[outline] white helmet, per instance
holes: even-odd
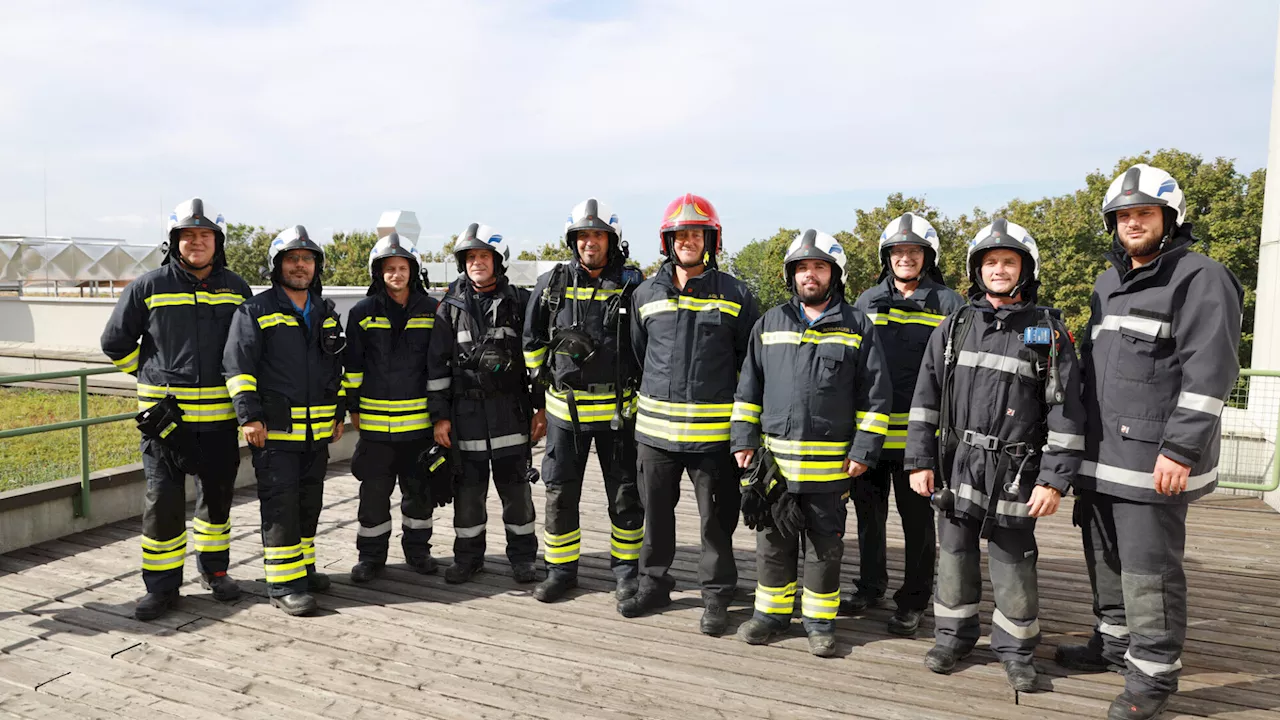
[[[1138,164],[1131,167],[1113,180],[1106,193],[1102,210],[1106,229],[1114,233],[1116,226],[1115,214],[1120,208],[1151,206],[1165,208],[1165,236],[1169,237],[1185,221],[1186,207],[1185,195],[1176,180],[1167,171],[1144,164]]]
[[[832,236],[814,229],[805,229],[791,243],[784,256],[784,272],[787,288],[795,293],[795,267],[801,260],[812,259],[823,260],[833,265],[833,275],[829,297],[841,295],[847,275],[846,261],[847,257],[838,241]]]
[[[371,294],[374,289],[382,286],[383,282],[380,268],[382,260],[393,257],[400,257],[406,259],[411,265],[409,284],[418,289],[422,289],[420,275],[422,271],[422,259],[411,240],[402,236],[397,232],[393,231],[379,239],[371,249],[367,265],[371,280]]]
[[[215,233],[215,252],[212,264],[225,264],[224,250],[227,231],[227,224],[221,213],[206,207],[201,198],[192,198],[181,203],[171,212],[168,222],[168,241],[164,263],[178,256],[179,248],[178,238],[182,229],[191,228],[207,228]]]
[[[926,259],[923,272],[928,272],[931,268],[936,267],[940,253],[940,245],[937,231],[923,216],[908,212],[891,221],[885,228],[879,239],[878,250],[883,269],[882,278],[890,271],[889,248],[900,245],[916,245],[926,249]]]
[[[564,233],[564,239],[574,257],[578,258],[578,250],[576,242],[576,235],[578,231],[586,229],[598,229],[610,233],[610,262],[620,253],[623,258],[627,256],[626,245],[622,243],[620,223],[616,214],[609,205],[593,197],[580,202],[572,209],[566,221]]]
[[[277,259],[291,250],[304,249],[312,251],[315,255],[315,274],[313,278],[312,287],[318,290],[321,286],[321,276],[323,271],[324,257],[324,250],[310,238],[308,233],[303,225],[295,225],[284,230],[274,238],[268,248],[268,269],[273,282],[279,282],[278,275],[280,270]]]
[[[494,271],[496,275],[503,275],[510,260],[510,248],[502,235],[489,226],[472,222],[463,232],[459,234],[453,250],[459,273],[465,272],[465,257],[468,250],[483,249],[493,252],[495,260],[495,266]]]
[[[970,281],[985,293],[1008,297],[1013,297],[1025,291],[1032,300],[1038,288],[1039,256],[1037,244],[1027,230],[1021,226],[1001,218],[993,218],[992,222],[980,230],[968,244],[966,264]],[[1014,250],[1023,256],[1021,276],[1018,283],[1008,293],[996,293],[989,291],[982,280],[980,269],[981,260],[986,251],[1001,248]]]

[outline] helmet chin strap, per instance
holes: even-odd
[[[199,271],[213,266],[212,258],[208,263],[200,266],[197,266],[190,262],[178,252],[178,261],[187,268],[194,271]]]

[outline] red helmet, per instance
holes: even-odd
[[[678,197],[667,206],[660,229],[660,250],[663,256],[675,259],[672,242],[675,231],[684,228],[700,227],[705,229],[704,249],[708,256],[708,265],[713,265],[722,243],[722,227],[717,213],[713,205],[703,197],[687,193]]]

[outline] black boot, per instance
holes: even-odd
[[[704,634],[717,637],[722,636],[727,629],[729,621],[727,603],[717,600],[712,600],[707,603],[700,621],[700,631]]]
[[[967,656],[968,652],[961,652],[955,649],[939,645],[935,646],[927,652],[924,661],[925,665],[933,672],[941,674],[948,674],[954,669],[958,661]]]
[[[176,607],[179,601],[180,594],[178,588],[168,591],[146,593],[136,604],[134,615],[135,619],[142,621],[148,621],[160,618],[170,610]]]
[[[633,577],[629,578],[621,578],[616,581],[615,599],[620,603],[634,598],[638,592],[639,588],[639,582],[638,578]]]
[[[271,605],[279,608],[291,616],[303,616],[312,614],[318,609],[318,605],[313,596],[305,592],[298,592],[283,596],[270,598]]]
[[[537,570],[534,562],[530,561],[512,562],[512,575],[515,582],[523,584],[534,582],[537,580]]]
[[[327,574],[312,571],[308,573],[307,577],[308,585],[309,592],[323,592],[328,590],[331,586],[331,580]]]
[[[1133,693],[1126,689],[1111,704],[1108,711],[1108,720],[1149,720],[1156,717],[1166,709],[1171,695],[1144,695]]]
[[[617,603],[617,611],[625,617],[631,618],[638,617],[654,610],[671,605],[670,592],[667,588],[647,586],[628,598]],[[617,595],[621,597],[621,588]],[[619,581],[620,585],[624,581]]]
[[[546,578],[536,586],[532,593],[533,597],[541,602],[548,603],[561,599],[569,590],[578,587],[578,580],[576,575],[571,575],[549,572]]]
[[[366,583],[371,581],[381,574],[384,565],[368,561],[358,561],[352,568],[350,572],[350,579],[355,583]]]
[[[1088,644],[1076,645],[1061,645],[1056,648],[1054,658],[1055,662],[1066,668],[1086,672],[1101,672],[1108,671],[1123,674],[1125,667],[1110,662],[1098,651]]]
[[[898,608],[888,622],[887,629],[892,634],[907,637],[914,636],[918,628],[923,612],[918,610]]]
[[[819,657],[830,657],[834,655],[836,650],[836,640],[834,632],[828,631],[813,631],[807,633],[810,651],[812,655]]]
[[[423,557],[407,558],[407,565],[415,570],[418,574],[428,575],[435,574],[438,570],[438,561],[429,554]]]
[[[1009,685],[1017,692],[1034,692],[1036,688],[1036,682],[1037,672],[1032,662],[1026,662],[1010,660],[1005,660],[1003,664]]]
[[[786,631],[758,618],[752,617],[740,626],[737,632],[737,637],[748,644],[755,645],[762,645]]]
[[[865,594],[861,592],[856,592],[852,593],[842,594],[838,611],[842,615],[853,615],[861,612],[869,608],[877,606],[881,597],[880,595]]]
[[[201,587],[212,592],[213,597],[218,601],[231,602],[239,599],[241,595],[241,590],[238,584],[223,571],[219,571],[208,575],[203,574],[199,577]]]
[[[453,584],[460,584],[468,581],[477,574],[483,570],[484,565],[483,561],[479,562],[462,562],[456,561],[446,569],[444,575],[446,583]]]

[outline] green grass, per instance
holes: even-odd
[[[79,475],[79,429],[71,429],[0,440],[0,491]],[[71,392],[0,388],[0,430],[78,419],[78,393]],[[141,461],[139,450],[139,435],[132,421],[122,421],[92,426],[88,429],[90,444],[90,470],[99,470]],[[137,411],[137,398],[127,397],[89,395],[89,417],[98,417]]]

